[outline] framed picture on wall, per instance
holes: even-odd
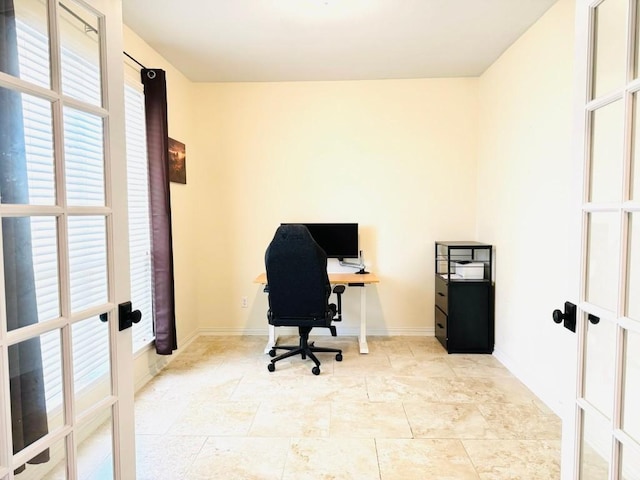
[[[171,138],[169,138],[169,181],[176,183],[186,184],[186,149],[185,144]]]

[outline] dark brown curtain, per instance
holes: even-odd
[[[144,88],[149,179],[151,220],[151,234],[153,274],[153,298],[156,353],[166,355],[172,354],[177,347],[176,330],[172,241],[169,172],[167,106],[165,70],[157,69],[142,69],[141,77]]]
[[[48,433],[40,338],[35,337],[11,346],[8,350],[9,362],[13,452],[17,453]],[[11,331],[38,322],[32,253],[30,222],[28,217],[2,218],[2,230],[7,329]],[[23,117],[20,93],[0,87],[0,192],[3,204],[29,204]],[[0,0],[0,71],[19,76],[16,28],[13,0]],[[28,463],[43,463],[49,460],[49,453],[47,449]],[[15,472],[21,472],[26,467],[20,466]]]

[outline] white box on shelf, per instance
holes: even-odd
[[[455,273],[459,275],[464,279],[474,279],[479,280],[484,279],[484,263],[480,262],[455,262]]]

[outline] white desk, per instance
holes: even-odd
[[[361,274],[349,273],[328,273],[331,285],[345,285],[349,287],[360,287],[361,302],[359,343],[360,353],[369,353],[366,335],[366,286],[372,284],[379,283],[378,277],[372,273]],[[269,339],[264,351],[266,354],[270,351],[272,347],[276,345],[277,339],[275,333],[275,327],[269,324]],[[267,282],[266,274],[262,272],[253,282],[265,285]]]

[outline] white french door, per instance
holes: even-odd
[[[577,336],[576,389],[565,423],[570,426],[563,430],[563,479],[580,479],[639,480],[640,475],[640,318],[640,89],[639,6],[637,0],[576,0],[576,82],[578,94],[575,127],[576,149],[580,175],[575,178],[583,184],[577,212],[580,228],[578,269],[576,331]]]
[[[119,330],[119,305],[130,299],[121,10],[120,0],[0,0],[0,152],[3,177],[0,181],[0,280],[4,293],[0,299],[0,479],[135,479],[135,461],[131,329]]]

